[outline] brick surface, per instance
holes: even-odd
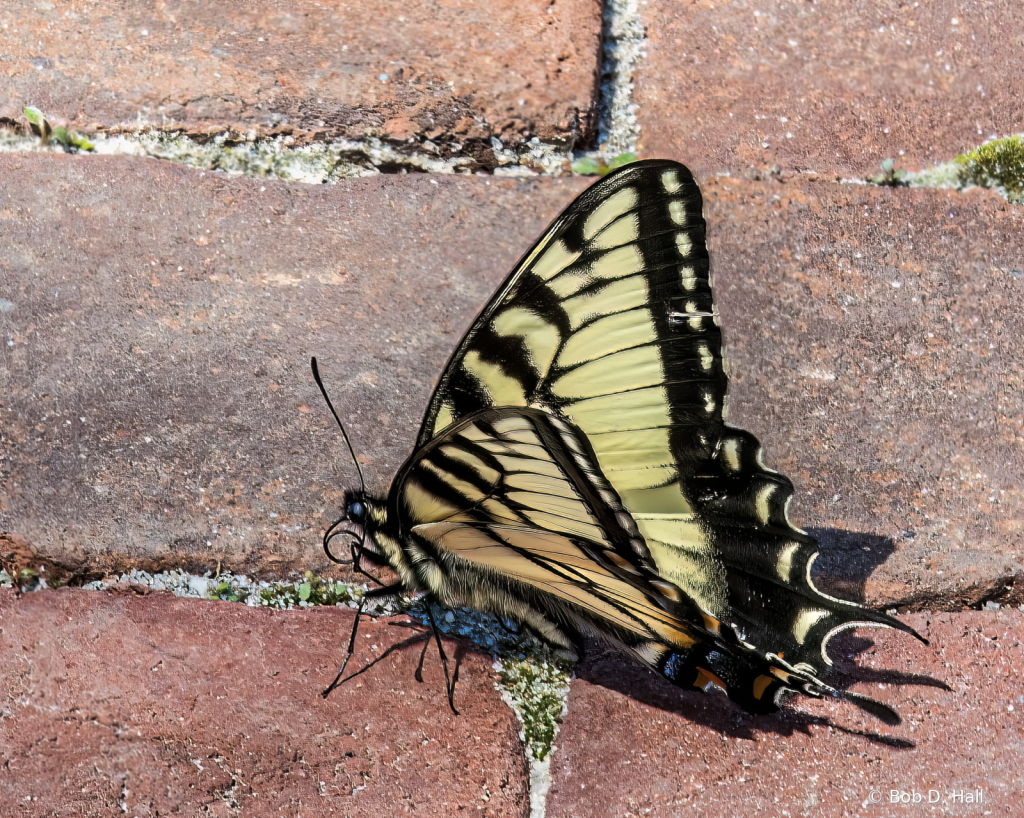
[[[548,802],[548,818],[585,815],[600,818],[652,815],[737,816],[892,816],[905,814],[1010,816],[1019,814],[1024,738],[1021,728],[1024,614],[1018,611],[908,616],[905,620],[933,640],[930,648],[894,631],[868,631],[870,638],[850,637],[843,655],[856,652],[861,680],[850,688],[897,706],[904,723],[890,729],[848,704],[801,699],[792,709],[769,717],[746,716],[721,695],[683,692],[651,674],[620,663],[598,661],[577,670],[552,766],[553,783]],[[891,803],[892,791],[922,795],[923,803]],[[982,802],[965,803],[966,794],[981,791]]]
[[[6,816],[75,815],[337,815],[522,816],[527,798],[527,773],[515,718],[496,693],[489,659],[446,640],[449,656],[459,658],[458,717],[448,710],[441,667],[435,651],[424,660],[423,685],[414,680],[421,642],[388,653],[380,662],[324,699],[318,694],[333,677],[355,614],[335,609],[287,612],[250,609],[238,604],[176,599],[162,593],[140,598],[63,589],[16,598],[13,592],[0,590],[0,678],[4,679],[0,725],[0,810]],[[361,624],[357,665],[422,632],[392,620]]]
[[[752,167],[860,176],[878,172],[880,161],[893,157],[902,168],[915,170],[948,160],[991,137],[1018,133],[1024,124],[1024,63],[1018,58],[1024,41],[1024,17],[1016,0],[968,4],[955,0],[919,3],[874,0],[853,4],[790,3],[778,0],[750,5],[739,3],[679,3],[660,0],[641,7],[648,40],[635,84],[643,155],[677,157],[703,174],[727,171],[738,174]]]
[[[527,0],[489,3],[423,2],[396,4],[382,0],[312,2],[170,0],[159,4],[92,0],[71,4],[8,0],[0,11],[0,116],[18,117],[26,104],[38,106],[54,120],[87,129],[148,125],[200,133],[230,128],[322,138],[384,136],[398,141],[431,139],[441,144],[496,136],[512,144],[528,137],[569,138],[578,109],[584,130],[595,99],[600,44],[600,8],[596,0]]]
[[[0,156],[0,212],[6,244],[0,263],[0,334],[0,418],[5,477],[0,487],[0,527],[72,567],[99,572],[132,564],[234,567],[262,571],[317,564],[319,531],[337,515],[343,489],[356,481],[347,453],[309,373],[309,357],[315,355],[375,486],[384,488],[410,450],[433,382],[471,317],[548,220],[586,184],[585,180],[521,181],[477,178],[377,177],[324,188],[227,178],[154,161],[92,157]]]
[[[401,618],[362,625],[356,662],[382,660],[324,701],[317,693],[331,677],[351,623],[352,611],[270,612],[233,604],[64,590],[18,596],[0,591],[0,677],[4,678],[0,796],[10,815],[184,814],[322,814],[375,815],[398,808],[409,814],[527,814],[526,772],[515,723],[493,691],[488,659],[448,641],[449,655],[460,657],[459,718],[448,712],[437,656],[429,652],[421,685],[414,680],[421,647]],[[964,814],[953,793],[981,791],[987,814],[1014,816],[1024,750],[1020,723],[1024,614],[1006,609],[995,612],[906,616],[905,620],[932,640],[927,647],[893,631],[844,637],[833,656],[858,679],[850,688],[898,707],[904,724],[888,729],[848,704],[800,699],[774,717],[748,717],[721,696],[682,691],[616,656],[597,653],[578,667],[551,769],[548,816],[690,814],[893,815],[889,792],[939,792],[942,800],[929,814]]]

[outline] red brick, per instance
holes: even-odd
[[[3,271],[13,309],[0,315],[7,341],[3,445],[9,469],[0,500],[0,526],[47,556],[78,570],[102,571],[134,564],[270,571],[324,567],[317,535],[334,517],[354,474],[308,374],[308,358],[315,353],[375,488],[383,489],[409,452],[433,382],[461,334],[515,259],[586,180],[519,181],[412,176],[356,180],[325,188],[232,179],[147,161],[32,157],[0,159],[9,184],[0,202],[10,237]],[[871,602],[956,607],[986,598],[1021,574],[1024,454],[1019,259],[1023,258],[1021,212],[993,194],[712,179],[705,182],[718,300],[732,363],[731,418],[762,438],[767,462],[795,480],[792,519],[823,539],[822,585]]]
[[[0,312],[4,365],[0,369],[0,449],[8,463],[0,490],[0,527],[71,568],[101,572],[130,565],[230,567],[263,572],[321,564],[318,532],[337,515],[343,489],[356,481],[347,453],[309,373],[309,356],[319,356],[321,370],[375,487],[385,487],[410,450],[433,383],[462,332],[515,260],[585,181],[381,176],[324,187],[231,178],[149,160],[27,155],[0,155],[0,216],[5,246],[0,268],[8,310]]]
[[[552,766],[553,785],[548,800],[548,818],[586,815],[595,818],[625,818],[648,815],[771,815],[858,816],[870,818],[910,813],[1017,815],[1019,811],[1019,776],[1024,757],[1021,740],[1022,676],[1024,672],[1023,613],[1009,611],[911,616],[905,619],[932,639],[931,649],[898,632],[873,630],[847,641],[864,677],[851,688],[896,706],[905,721],[890,729],[848,704],[801,699],[790,709],[770,717],[746,716],[721,695],[683,692],[650,673],[619,662],[596,662],[577,670]],[[909,805],[890,803],[890,792],[940,792],[941,803]],[[950,799],[950,793],[982,790],[983,804],[965,805]]]
[[[964,601],[976,602],[993,586],[1024,572],[1024,498],[1019,477],[1024,471],[1024,372],[1021,367],[1024,212],[993,193],[881,188],[807,181],[757,183],[718,178],[704,181],[717,298],[733,372],[730,401],[731,421],[757,434],[765,446],[765,462],[791,477],[798,488],[790,511],[792,519],[827,542],[818,567],[841,582],[843,595],[859,595],[858,582],[870,577],[864,592],[872,602],[917,600],[955,609]]]
[[[422,685],[413,680],[421,650],[419,641],[383,656],[390,646],[424,633],[393,620],[361,624],[358,663],[383,655],[382,661],[323,700],[319,693],[333,677],[355,614],[337,609],[286,612],[252,609],[238,604],[176,599],[161,593],[142,598],[67,590],[18,597],[0,590],[0,678],[5,679],[0,727],[0,798],[4,815],[234,815],[240,810],[247,816],[318,815],[379,816],[383,814],[522,816],[527,798],[527,771],[515,717],[495,692],[489,658],[447,642],[448,653],[462,662],[456,697],[462,716],[450,713],[437,652],[427,654]]]

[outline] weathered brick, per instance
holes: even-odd
[[[596,0],[529,0],[482,3],[392,3],[382,0],[356,2],[179,0],[157,4],[91,0],[71,4],[10,0],[0,10],[0,76],[0,116],[19,117],[25,104],[37,106],[54,119],[85,129],[151,126],[197,133],[253,129],[261,133],[291,133],[303,138],[384,136],[398,142],[435,140],[448,151],[451,142],[482,141],[480,150],[488,150],[491,135],[512,143],[530,137],[571,138],[574,128],[590,128],[600,54],[600,8]]]
[[[739,175],[749,168],[812,171],[832,176],[877,174],[880,162],[893,157],[899,167],[915,170],[948,160],[990,138],[1018,133],[1024,120],[1024,65],[1019,57],[1024,41],[1024,17],[1016,0],[967,5],[953,0],[923,3],[904,3],[880,0],[851,4],[791,3],[775,0],[754,5],[658,2],[641,7],[649,40],[635,82],[643,154],[677,157],[703,174],[727,171]]]

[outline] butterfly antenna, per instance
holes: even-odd
[[[361,467],[357,458],[352,444],[341,420],[326,390],[320,377],[316,357],[311,357],[311,366],[313,377],[338,425],[344,440],[349,450],[359,476],[360,482],[360,491],[365,494],[365,482]]]

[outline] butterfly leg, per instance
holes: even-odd
[[[404,590],[403,586],[399,583],[370,590],[364,593],[356,614],[345,659],[333,682],[322,692],[321,696],[325,698],[345,681],[343,677],[348,664],[354,653],[356,637],[360,620],[363,614],[367,601],[371,599],[392,597],[400,595]]]
[[[446,686],[448,699],[451,710],[456,715],[460,715],[454,704],[454,691],[456,678],[450,675],[446,653],[443,648],[440,636],[440,632],[435,622],[429,603],[425,608],[428,620],[432,630],[439,652],[445,676]]]

